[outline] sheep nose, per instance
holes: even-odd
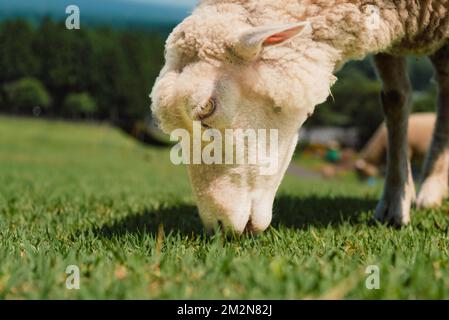
[[[218,215],[208,210],[208,214],[200,214],[204,225],[206,229],[210,231],[219,230],[227,233],[239,235],[243,234],[248,224],[249,218],[249,213],[243,215],[241,211],[240,214],[226,214],[221,211]]]
[[[210,230],[220,230],[226,233],[240,235],[246,232],[253,234],[259,234],[266,230],[269,226],[271,222],[271,207],[270,210],[266,212],[259,212],[252,210],[246,214],[242,214],[240,211],[240,215],[231,215],[233,214],[226,215],[224,214],[208,216],[217,218],[208,220],[208,224],[205,220],[205,227]]]
[[[207,229],[212,231],[218,228],[227,233],[233,233],[238,235],[242,234],[246,231],[253,233],[260,233],[266,230],[270,225],[272,217],[272,208],[274,196],[269,197],[262,194],[257,196],[253,200],[249,194],[238,201],[222,201],[218,198],[201,199],[198,203],[199,214],[204,225]]]
[[[253,225],[251,219],[247,222],[247,223],[243,231],[243,232],[234,229],[230,230],[228,226],[227,230],[221,219],[220,221],[219,219],[217,223],[219,230],[229,231],[233,233],[240,234],[244,233],[257,234],[261,232],[261,230],[259,230],[255,227]]]
[[[233,216],[227,216],[229,217],[219,219],[217,223],[219,225],[220,229],[227,233],[230,233],[239,235],[243,234],[248,223],[248,218],[236,219],[232,219]]]

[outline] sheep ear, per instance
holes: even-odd
[[[310,30],[310,22],[301,22],[297,23],[282,25],[256,27],[244,32],[239,37],[235,49],[237,55],[247,60],[251,60],[258,56],[263,47],[280,44],[286,41],[303,34]]]

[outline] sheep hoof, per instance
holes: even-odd
[[[441,205],[443,201],[448,195],[448,190],[447,183],[444,179],[440,179],[437,177],[431,177],[426,179],[422,186],[417,198],[416,204],[417,208],[424,209],[437,207]]]
[[[410,209],[413,197],[413,194],[410,192],[406,192],[405,196],[398,192],[393,194],[385,192],[376,209],[374,218],[378,221],[395,227],[400,227],[406,225],[410,222]]]

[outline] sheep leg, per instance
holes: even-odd
[[[407,224],[410,220],[410,210],[411,204],[415,197],[415,191],[408,154],[407,132],[408,128],[408,118],[410,111],[412,90],[407,73],[406,61],[404,57],[397,57],[386,54],[379,54],[374,57],[374,62],[383,85],[381,97],[384,116],[385,117],[388,134],[387,163],[387,170],[384,190],[380,201],[377,206],[375,214],[375,218],[380,221],[390,223],[397,226]]]
[[[427,155],[423,170],[422,182],[420,191],[417,200],[417,206],[421,208],[428,208],[440,206],[443,200],[447,197],[448,193],[449,152],[449,43],[430,57],[436,71],[436,78],[439,86],[439,90],[437,112],[437,119],[433,135],[432,143]]]

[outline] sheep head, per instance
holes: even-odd
[[[319,56],[325,54],[311,44],[309,24],[304,22],[256,27],[250,26],[246,19],[235,18],[235,15],[220,14],[211,19],[209,14],[200,12],[188,18],[173,31],[166,43],[166,63],[152,91],[153,111],[163,130],[169,134],[181,128],[194,135],[196,130],[200,135],[213,136],[215,141],[220,134],[223,147],[220,151],[214,150],[214,157],[221,153],[222,163],[197,163],[190,161],[187,165],[189,176],[202,220],[207,228],[213,228],[221,224],[225,229],[240,233],[246,230],[261,232],[271,224],[274,197],[296,147],[299,128],[313,111],[315,105],[324,101],[327,97],[330,84],[334,79],[329,68],[323,68],[323,64],[317,65],[306,56],[306,47],[316,50],[308,55]],[[248,161],[256,149],[251,148],[247,132],[256,133],[256,140],[262,137],[258,135],[264,128],[266,135],[263,144],[266,150],[271,150],[275,168],[268,174],[262,172],[267,163],[258,155],[252,163]],[[233,161],[227,162],[226,150],[233,150]],[[237,160],[239,146],[244,148],[243,159]],[[298,46],[293,45],[293,40],[303,48],[304,55],[298,54]],[[195,149],[193,139],[189,142],[191,150]],[[227,133],[232,138],[225,142]],[[194,157],[191,151],[189,160]],[[205,148],[204,142],[199,148]]]

